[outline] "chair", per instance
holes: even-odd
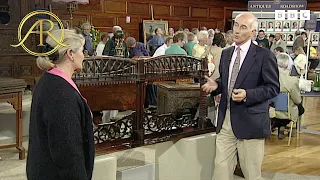
[[[297,129],[297,139],[299,139],[299,122],[299,118],[297,122],[292,121],[291,119],[291,115],[289,105],[289,93],[280,92],[278,96],[277,96],[271,100],[274,104],[276,112],[277,111],[286,111],[288,114],[288,120],[291,120],[290,131],[289,135],[288,146],[290,146],[292,134],[293,124],[296,123]]]

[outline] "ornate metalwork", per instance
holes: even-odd
[[[83,68],[81,72],[74,74],[73,78],[76,83],[93,83],[98,82],[102,83],[111,84],[115,82],[119,82],[128,83],[128,81],[137,81],[137,72],[136,61],[128,59],[112,57],[95,57],[93,58],[88,58],[83,61]]]
[[[175,130],[181,128],[181,129],[191,127],[195,127],[197,124],[197,120],[193,120],[191,117],[191,114],[186,114],[181,116],[183,117],[176,119],[172,113],[156,115],[156,114],[149,113],[145,113],[144,116],[144,124],[145,134],[148,134],[158,132]]]
[[[203,108],[207,108],[206,101],[206,95],[202,93],[200,97],[200,109],[199,118],[194,119],[191,114],[184,114],[178,118],[173,114],[157,114],[144,112],[143,104],[144,100],[145,84],[148,82],[165,80],[170,79],[183,79],[195,77],[201,78],[200,85],[204,83],[204,77],[208,72],[206,59],[200,60],[193,57],[181,55],[166,55],[153,58],[133,60],[124,58],[114,57],[93,57],[84,60],[82,72],[75,74],[73,78],[76,83],[80,86],[102,86],[121,83],[127,84],[132,83],[136,84],[135,108],[133,113],[116,121],[98,125],[94,132],[95,140],[96,144],[101,144],[105,142],[110,145],[119,145],[125,143],[131,145],[140,145],[154,143],[167,140],[176,135],[192,135],[214,131],[214,129],[207,129],[206,121],[207,111]],[[87,98],[89,102],[92,97],[98,98],[104,96],[97,94],[94,90],[90,90],[89,96]],[[97,110],[104,110],[101,105],[96,107],[90,107]]]
[[[143,125],[145,133],[146,134],[158,133],[165,132],[169,135],[175,134],[172,132],[180,129],[182,132],[184,128],[196,128],[198,119],[192,119],[190,114],[185,114],[180,118],[176,119],[172,113],[158,115],[150,113],[144,113],[144,118]],[[119,139],[128,139],[128,143],[132,135],[132,124],[133,120],[136,115],[136,112],[132,112],[131,114],[124,117],[114,122],[99,124],[95,131],[94,130],[95,143],[100,143],[108,141],[113,141]]]
[[[165,78],[179,78],[198,77],[199,75],[199,71],[201,68],[201,60],[197,59],[193,57],[178,55],[163,55],[165,56],[160,56],[155,58],[147,59],[144,62],[144,67],[145,67],[144,71],[146,76],[145,78],[149,80],[157,80]]]
[[[96,144],[108,141],[111,141],[119,139],[130,139],[132,135],[132,124],[135,114],[135,112],[132,113],[114,122],[112,122],[100,124],[98,126],[95,130],[94,133],[95,142]]]

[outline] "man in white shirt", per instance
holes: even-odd
[[[152,57],[156,57],[158,56],[165,55],[165,51],[173,42],[173,37],[170,36],[165,39],[165,43],[157,49]]]
[[[254,45],[251,39],[256,32],[258,25],[258,19],[251,13],[244,13],[238,15],[235,19],[233,30],[235,46],[223,50],[222,53],[219,67],[220,77],[216,80],[206,77],[207,83],[202,86],[203,90],[214,96],[221,94],[217,123],[216,154],[215,161],[214,178],[217,180],[233,180],[233,172],[237,162],[236,153],[238,152],[241,168],[246,180],[263,180],[261,173],[261,169],[264,156],[264,150],[265,138],[269,137],[271,133],[270,128],[270,122],[268,109],[269,105],[269,100],[277,96],[280,90],[279,75],[276,58],[272,52],[265,48]]]
[[[101,35],[101,40],[97,46],[96,51],[96,55],[98,56],[102,56],[103,51],[106,43],[107,43],[108,39],[108,37],[105,33]]]

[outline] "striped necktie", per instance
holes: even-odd
[[[233,92],[234,87],[238,74],[240,70],[240,51],[241,51],[240,47],[237,47],[237,55],[233,66],[231,75],[230,82],[228,90],[228,108],[230,104],[230,99],[232,95],[232,90]]]

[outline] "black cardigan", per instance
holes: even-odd
[[[65,80],[58,76],[47,73],[44,73],[36,85],[33,93],[31,109],[29,136],[29,144],[27,160],[27,176],[29,180],[91,180],[94,162],[94,148],[93,127],[91,115],[89,108],[87,104],[76,90]]]

